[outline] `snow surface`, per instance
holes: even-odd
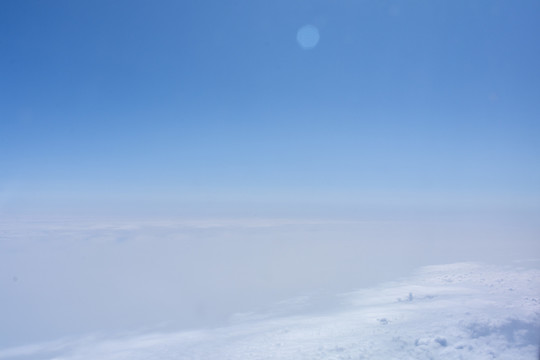
[[[168,333],[139,333],[108,335],[95,335],[4,349],[0,349],[0,359],[108,360],[169,359],[397,359],[537,359],[540,339],[540,270],[520,267],[499,267],[474,263],[460,263],[423,267],[412,276],[375,287],[339,295],[337,302],[323,310],[309,310],[313,297],[302,297],[281,303],[271,310],[250,314],[238,314],[230,325],[225,327]]]

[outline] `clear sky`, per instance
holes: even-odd
[[[0,2],[0,204],[4,213],[26,212],[38,207],[47,213],[85,208],[131,207],[137,204],[177,207],[220,203],[237,207],[269,204],[347,203],[351,206],[435,201],[442,207],[457,201],[507,206],[515,204],[539,205],[540,185],[540,3],[536,1],[80,1],[4,1]],[[320,41],[308,49],[297,42],[297,31],[308,24],[318,30]]]

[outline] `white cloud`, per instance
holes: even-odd
[[[143,333],[96,337],[0,350],[0,359],[47,358],[56,360],[187,359],[441,359],[532,359],[536,357],[540,338],[540,271],[535,269],[499,267],[469,263],[424,267],[410,277],[371,288],[340,295],[338,303],[316,311],[298,311],[299,306],[309,308],[309,303],[317,299],[302,297],[275,306],[283,308],[281,314],[292,308],[292,315],[271,315],[280,312],[273,308],[270,313],[258,313],[237,317],[237,322],[225,327],[204,330],[164,333]]]

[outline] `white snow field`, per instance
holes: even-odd
[[[493,266],[474,263],[458,263],[454,264],[423,267],[409,277],[350,293],[339,295],[336,302],[322,310],[309,310],[313,298],[302,297],[280,304],[274,309],[251,314],[239,314],[230,325],[218,328],[166,333],[154,332],[108,335],[97,335],[2,349],[0,359],[108,360],[199,359],[402,359],[537,359],[540,336],[540,271],[534,268]]]

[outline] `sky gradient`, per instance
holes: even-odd
[[[540,177],[539,152],[540,46],[538,42],[540,5],[535,1],[379,2],[280,1],[276,2],[207,2],[81,1],[5,1],[0,4],[1,67],[0,95],[0,200],[5,213],[24,213],[39,208],[45,213],[91,209],[98,212],[117,207],[121,211],[139,204],[176,208],[212,203],[246,208],[256,203],[349,203],[368,206],[386,199],[413,206],[415,201],[435,201],[445,208],[458,199],[471,203],[538,206]],[[297,30],[308,24],[318,28],[320,41],[308,50],[297,44]]]

